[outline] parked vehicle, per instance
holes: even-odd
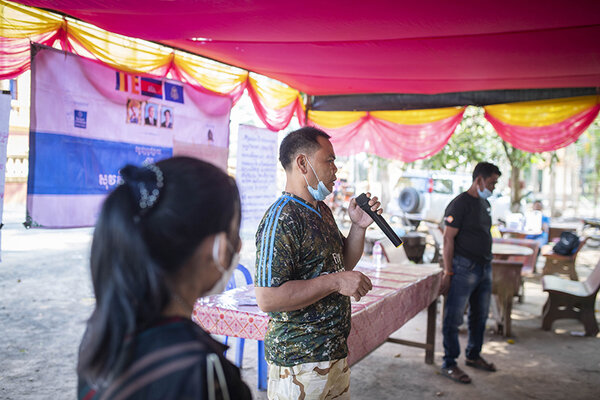
[[[425,220],[440,223],[442,219],[446,208],[450,201],[470,187],[472,182],[472,175],[467,173],[457,173],[437,171],[406,171],[395,185],[392,204],[388,205],[388,212],[406,217],[413,225],[418,226],[419,222]],[[491,205],[492,221],[496,225],[510,210],[510,197],[497,191],[488,199]]]
[[[403,213],[404,215],[416,225],[419,221],[424,220],[440,222],[443,216],[446,207],[449,202],[460,193],[468,189],[471,183],[472,178],[469,174],[444,172],[438,171],[406,171],[395,185],[393,198],[397,200],[397,207],[392,203],[392,211]]]

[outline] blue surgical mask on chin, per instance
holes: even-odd
[[[306,159],[314,174],[318,181],[317,189],[312,188],[303,174],[303,176],[306,182],[308,190],[312,197],[317,201],[322,201],[331,193],[324,184],[319,178],[307,157]]]
[[[482,192],[477,186],[477,192],[479,197],[485,200],[489,198],[492,194],[492,192],[488,189],[484,187],[484,189]]]

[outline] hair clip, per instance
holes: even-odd
[[[153,164],[148,164],[143,166],[155,174],[156,180],[156,187],[150,193],[148,190],[144,182],[139,182],[138,185],[140,193],[140,200],[139,205],[140,209],[144,210],[153,207],[158,199],[160,193],[160,189],[164,186],[164,182],[163,173],[157,165]]]

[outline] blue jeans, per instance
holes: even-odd
[[[466,357],[472,360],[479,359],[481,351],[490,302],[492,285],[492,274],[491,263],[480,264],[460,255],[455,255],[452,262],[454,274],[451,278],[450,287],[446,298],[442,333],[444,350],[443,367],[448,368],[456,365],[456,359],[460,353],[460,346],[458,338],[458,328],[462,324],[464,312],[468,301],[469,306],[468,321],[468,344],[466,350]]]

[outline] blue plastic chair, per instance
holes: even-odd
[[[264,355],[264,341],[258,341],[258,353],[257,357],[258,361],[258,382],[257,386],[259,390],[267,390],[267,366]],[[243,353],[245,342],[245,338],[237,338],[237,347],[235,359],[235,364],[240,368],[242,368],[243,357]],[[250,273],[244,265],[239,264],[237,268],[244,276],[246,284],[252,284],[253,281]],[[235,273],[231,276],[225,290],[230,290],[236,288]],[[228,336],[225,336],[224,344],[227,344],[228,340]],[[227,351],[226,350],[224,354],[225,356]]]

